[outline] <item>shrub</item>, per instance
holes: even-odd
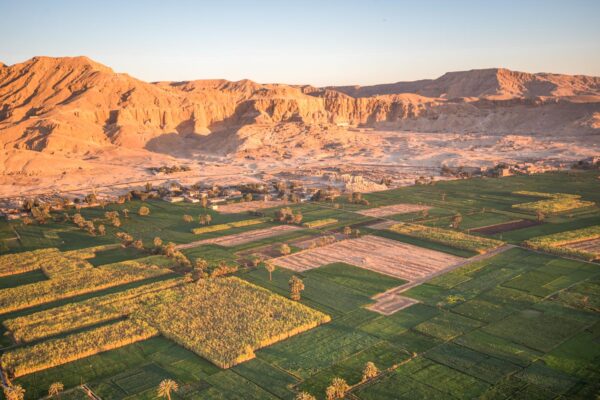
[[[141,206],[138,211],[138,214],[141,216],[146,216],[150,214],[150,210],[149,208],[145,206]]]

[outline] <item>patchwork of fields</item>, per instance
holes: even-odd
[[[358,213],[366,216],[373,217],[383,217],[391,215],[400,214],[404,214],[416,212],[430,209],[431,207],[422,205],[408,204],[394,204],[396,205],[385,206],[374,208],[362,210],[358,211]]]
[[[350,386],[349,399],[473,398],[501,399],[585,399],[600,396],[600,265],[517,247],[484,259],[465,260],[475,254],[451,240],[441,241],[423,228],[419,237],[392,231],[361,211],[409,204],[428,207],[427,214],[417,210],[403,214],[394,207],[389,219],[450,232],[443,237],[491,238],[521,246],[525,240],[557,234],[559,239],[592,233],[600,220],[598,207],[588,206],[546,216],[544,223],[510,226],[495,232],[477,232],[477,228],[537,218],[534,211],[512,207],[524,201],[519,191],[574,194],[580,202],[600,203],[600,188],[592,172],[570,175],[553,173],[536,176],[449,181],[363,195],[372,208],[348,202],[287,204],[303,214],[307,228],[265,222],[264,231],[279,234],[256,235],[257,227],[232,224],[233,228],[204,234],[211,242],[192,244],[199,238],[190,231],[200,224],[183,220],[183,215],[211,214],[214,225],[249,220],[245,213],[226,215],[194,205],[150,201],[107,206],[107,210],[135,209],[143,203],[151,209],[150,215],[122,217],[121,228],[108,227],[106,236],[92,236],[64,221],[50,221],[45,225],[0,222],[4,255],[0,257],[0,283],[2,367],[25,389],[26,400],[45,396],[51,383],[59,381],[68,389],[84,383],[103,399],[156,399],[156,388],[162,379],[173,379],[180,385],[172,399],[292,399],[302,390],[322,399],[333,378],[342,377]],[[221,261],[234,266],[239,255],[288,244],[292,254],[274,259],[277,268],[270,274],[263,266],[241,268],[234,276],[191,281],[184,270],[173,268],[173,259],[149,254],[154,236],[179,244],[192,263],[198,256],[208,261],[210,271]],[[370,310],[378,295],[416,279],[425,281],[402,293],[411,305],[385,316]],[[142,240],[147,249],[122,248],[113,234],[119,230]],[[300,302],[287,301],[291,276],[301,277],[305,287]],[[334,236],[338,242],[304,251],[294,245]],[[367,362],[373,362],[381,373],[363,383],[362,372]],[[101,221],[106,210],[89,208],[81,211],[86,219]],[[568,244],[585,251],[595,251],[597,238]],[[360,237],[351,239],[341,233],[344,226],[360,229]],[[81,391],[65,393],[63,398],[84,398]],[[459,227],[449,227],[456,214],[463,216]]]
[[[195,247],[203,245],[212,244],[228,247],[232,247],[257,241],[263,239],[284,234],[301,228],[289,225],[281,225],[269,228],[253,230],[241,233],[228,235],[215,238],[201,240],[177,246],[178,249],[183,249]]]
[[[338,262],[342,262],[410,281],[420,279],[460,262],[461,258],[451,255],[376,236],[365,236],[361,238],[344,240],[322,247],[307,250],[287,256],[277,258],[273,261],[277,266],[299,272],[309,270],[320,266]]]

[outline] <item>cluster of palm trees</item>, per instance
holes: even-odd
[[[343,378],[334,378],[331,384],[327,389],[326,395],[328,400],[338,399],[343,398],[347,391],[351,388]],[[163,379],[158,386],[157,391],[158,397],[171,400],[171,394],[179,391],[179,385],[174,379]],[[5,393],[7,400],[23,400],[25,391],[20,385],[14,385],[5,389]],[[362,383],[374,378],[380,373],[374,363],[368,361],[363,372]],[[61,394],[64,390],[64,386],[62,382],[54,382],[49,386],[48,395],[49,399],[59,398]],[[306,392],[301,392],[296,396],[296,400],[315,400],[315,397]]]

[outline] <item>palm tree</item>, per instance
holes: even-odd
[[[295,398],[295,400],[316,400],[316,398],[312,395],[307,392],[302,392],[298,394],[297,394]]]
[[[366,364],[363,371],[362,381],[364,382],[375,377],[379,374],[379,370],[378,369],[374,363],[369,361]]]
[[[49,397],[58,397],[60,393],[64,390],[64,386],[63,383],[59,382],[55,382],[50,385],[48,393]]]
[[[271,282],[272,278],[272,273],[275,269],[275,265],[270,261],[266,261],[265,264],[265,268],[269,273],[269,279]]]
[[[350,387],[347,383],[343,378],[335,377],[332,381],[331,385],[327,388],[326,393],[327,400],[342,399],[350,388]]]
[[[25,388],[24,390],[23,387],[19,385],[14,385],[16,386],[10,386],[6,391],[7,399],[10,400],[23,400],[25,392]]]
[[[177,383],[174,380],[170,379],[165,379],[160,382],[157,393],[159,397],[168,398],[166,399],[171,400],[171,392],[177,392],[179,388]]]
[[[298,301],[301,299],[301,293],[305,288],[302,280],[296,276],[294,275],[289,281],[290,294],[290,298],[293,300]]]

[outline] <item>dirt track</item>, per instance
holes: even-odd
[[[288,225],[275,226],[275,227],[253,230],[236,234],[228,235],[215,238],[206,239],[193,242],[176,246],[177,249],[186,249],[208,244],[215,244],[227,247],[231,247],[260,240],[266,238],[281,235],[296,230],[303,229],[299,227]]]
[[[361,238],[345,240],[322,247],[310,249],[275,259],[274,263],[278,266],[300,272],[335,262],[343,262],[370,270],[411,281],[429,276],[439,270],[462,261],[462,258],[432,250],[426,249],[394,240],[369,235]]]

